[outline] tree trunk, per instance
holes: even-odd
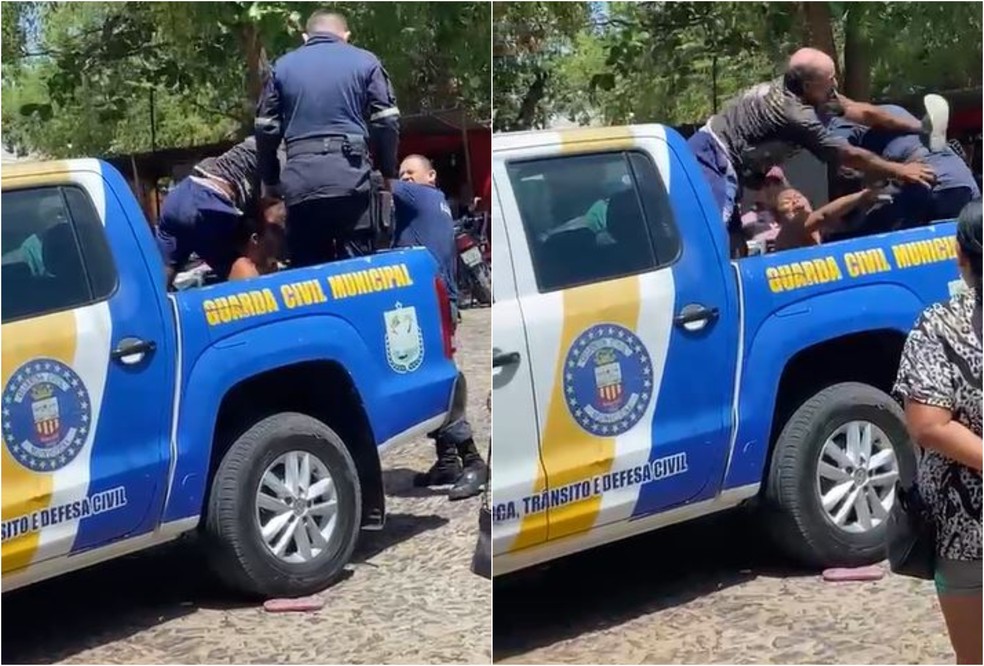
[[[536,116],[539,105],[546,93],[546,86],[549,75],[546,71],[540,69],[535,73],[535,78],[530,88],[524,96],[519,109],[516,120],[515,127],[522,130],[532,129]]]
[[[846,96],[853,99],[868,100],[871,96],[871,73],[869,53],[870,46],[861,26],[861,16],[864,6],[852,5],[847,10],[844,35],[844,72],[843,89]]]
[[[798,2],[797,7],[803,29],[804,46],[810,46],[825,52],[833,58],[835,65],[835,74],[839,79],[841,75],[839,54],[834,38],[830,7],[828,2]]]
[[[244,105],[243,114],[243,124],[248,134],[252,132],[253,118],[258,101],[262,92],[268,65],[266,54],[257,25],[253,23],[247,23],[242,26],[240,34],[242,50],[246,57],[247,71],[247,98]]]

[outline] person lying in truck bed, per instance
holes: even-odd
[[[857,192],[840,197],[814,211],[806,196],[794,188],[789,187],[778,194],[775,201],[774,214],[780,228],[775,240],[775,250],[779,251],[789,249],[819,245],[823,242],[822,232],[836,225],[840,220],[853,211],[866,209],[876,202],[881,191],[878,187],[867,187]]]

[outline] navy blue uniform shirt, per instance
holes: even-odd
[[[314,199],[351,196],[369,191],[369,144],[374,149],[380,171],[389,179],[397,176],[398,109],[389,79],[378,58],[370,52],[356,47],[331,34],[315,34],[301,47],[275,61],[258,103],[255,124],[260,174],[266,186],[280,185],[288,206]],[[282,138],[286,142],[287,162],[282,175],[274,153]],[[331,138],[330,147],[321,154],[310,153],[311,139],[320,140]],[[347,137],[350,149],[344,151],[339,148]]]
[[[452,301],[457,302],[456,268],[457,264],[457,254],[454,236],[454,224],[450,209],[442,191],[435,187],[411,182],[395,181],[392,186],[395,222],[393,246],[398,247],[424,246],[429,250],[438,263],[440,272]]]
[[[203,260],[223,279],[228,275],[233,263],[238,256],[243,213],[224,195],[192,177],[183,179],[165,198],[161,208],[161,216],[155,231],[157,243],[166,265],[178,271],[194,252]]]
[[[938,191],[963,187],[971,189],[974,197],[979,197],[980,193],[972,172],[964,160],[948,147],[939,152],[932,153],[924,146],[920,137],[914,134],[901,134],[874,129],[836,117],[828,125],[832,134],[842,137],[855,146],[863,148],[889,161],[902,163],[912,159],[921,159],[935,171],[937,180],[933,190]],[[898,117],[916,120],[914,116],[903,108],[895,105],[884,105],[880,107]]]

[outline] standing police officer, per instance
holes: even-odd
[[[454,237],[454,224],[448,204],[442,191],[436,187],[436,173],[430,160],[422,155],[409,155],[400,165],[400,180],[390,184],[394,205],[395,226],[393,243],[395,247],[423,246],[428,249],[438,264],[440,276],[446,287],[451,302],[453,323],[458,321],[456,270],[458,260]],[[435,440],[437,460],[429,470],[414,477],[414,485],[419,487],[453,484],[449,491],[449,500],[460,500],[479,494],[487,483],[488,469],[476,447],[471,426],[466,417],[467,387],[464,374],[459,370],[453,398],[453,419],[428,435]]]
[[[259,101],[255,121],[261,177],[267,196],[284,199],[288,209],[287,244],[293,266],[303,266],[372,253],[371,196],[369,148],[370,140],[383,178],[394,179],[397,175],[397,153],[399,112],[387,74],[376,55],[348,44],[350,33],[344,16],[320,9],[308,18],[303,46],[276,60]],[[274,153],[283,138],[288,158],[282,174]]]

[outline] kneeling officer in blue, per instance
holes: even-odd
[[[259,203],[256,142],[250,137],[219,156],[205,159],[166,196],[161,209],[161,216],[155,231],[157,242],[165,264],[167,287],[171,287],[176,274],[194,252],[222,279],[232,279],[275,270],[282,243],[283,207],[275,202]]]

